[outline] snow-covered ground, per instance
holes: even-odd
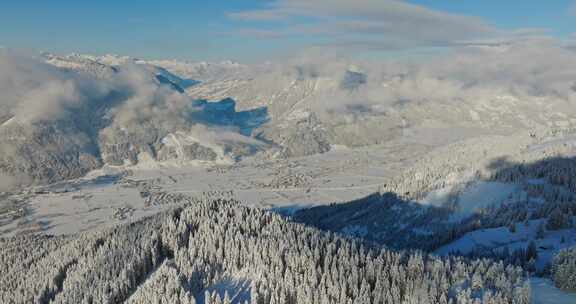
[[[241,202],[252,207],[263,208],[290,215],[300,208],[354,200],[383,189],[382,187],[414,165],[424,173],[445,168],[449,176],[437,175],[436,185],[446,185],[429,192],[419,202],[424,205],[443,206],[456,198],[459,212],[451,220],[459,220],[473,213],[479,208],[525,199],[525,184],[546,184],[545,179],[534,179],[513,183],[474,180],[471,168],[478,164],[469,160],[471,151],[487,159],[496,155],[483,156],[479,147],[491,148],[483,140],[498,146],[502,153],[514,150],[522,141],[507,146],[499,144],[502,139],[485,138],[463,144],[457,154],[450,154],[438,147],[439,139],[426,145],[415,139],[415,135],[408,135],[401,141],[392,141],[382,145],[351,149],[337,145],[328,153],[298,158],[270,160],[253,156],[234,164],[203,163],[142,165],[134,167],[110,167],[95,171],[81,179],[33,189],[15,195],[24,213],[10,221],[0,220],[0,237],[28,233],[40,233],[60,235],[100,229],[142,218],[171,207],[171,205],[149,205],[142,195],[139,183],[163,193],[201,197],[207,193],[228,191]],[[576,245],[576,229],[547,231],[542,239],[536,239],[537,229],[543,220],[531,220],[527,224],[517,223],[515,232],[511,232],[507,226],[473,231],[434,251],[440,256],[456,252],[466,254],[478,248],[488,248],[497,250],[526,248],[531,240],[535,241],[538,253],[537,268],[542,269],[559,249]],[[536,278],[532,282],[535,303],[576,303],[572,294],[562,293],[545,280]],[[233,294],[244,294],[247,282],[233,280],[214,287],[213,291],[229,290]],[[365,226],[346,226],[343,232],[359,236],[367,234]],[[451,168],[444,163],[463,163],[466,170],[450,172]],[[544,146],[527,146],[527,152],[541,151],[564,141]]]
[[[29,195],[24,206],[27,215],[17,219],[6,225],[0,227],[0,235],[5,236],[28,232],[60,235],[105,228],[122,222],[133,221],[156,213],[166,207],[158,206],[146,206],[137,188],[128,188],[115,183],[116,179],[111,179],[101,183],[89,180],[84,183],[80,182],[76,188],[60,189],[51,193],[42,193]]]
[[[505,250],[506,247],[511,252],[516,249],[525,249],[528,245],[530,241],[534,240],[538,253],[536,264],[537,269],[542,269],[552,258],[554,254],[563,248],[571,247],[576,245],[576,229],[567,229],[555,231],[546,231],[543,239],[536,238],[538,227],[544,220],[530,220],[527,225],[520,223],[516,224],[516,232],[512,232],[506,227],[502,227],[477,230],[466,234],[462,237],[436,250],[435,253],[441,255],[445,255],[458,252],[462,254],[467,254],[476,249],[493,249],[497,251]]]
[[[176,166],[167,165],[109,168],[98,170],[81,179],[38,188],[30,193],[20,195],[26,214],[4,225],[0,221],[0,237],[29,232],[61,235],[103,228],[120,223],[136,220],[161,211],[170,206],[148,206],[140,194],[140,189],[135,186],[126,185],[125,181],[144,182],[158,191],[200,197],[209,192],[223,192],[232,191],[234,197],[246,205],[289,213],[300,208],[352,200],[365,196],[379,190],[381,186],[407,166],[419,155],[426,151],[426,145],[406,144],[353,149],[335,149],[325,154],[299,158],[266,161],[257,159],[249,159],[233,165],[219,165],[198,163],[194,165]]]
[[[576,293],[571,293],[565,292],[555,287],[552,282],[548,279],[542,278],[531,278],[532,302],[534,304],[571,304],[576,303]]]
[[[250,302],[250,281],[246,280],[237,279],[231,278],[226,278],[215,284],[209,287],[202,293],[196,295],[196,299],[197,303],[207,303],[205,298],[207,290],[211,295],[215,293],[222,299],[225,299],[227,293],[230,304],[238,304],[245,303],[246,301]]]
[[[509,183],[491,182],[478,181],[468,184],[464,183],[460,183],[442,188],[431,192],[423,199],[419,202],[425,205],[437,206],[438,207],[446,205],[452,199],[457,199],[458,205],[457,214],[455,214],[455,219],[459,219],[463,217],[471,215],[475,211],[492,205],[501,203],[513,193],[519,189],[518,185]]]

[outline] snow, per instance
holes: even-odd
[[[531,278],[532,300],[533,304],[572,304],[576,303],[576,293],[571,293],[565,292],[555,287],[549,279],[533,277]]]
[[[440,189],[429,192],[422,200],[418,201],[420,204],[425,205],[435,206],[438,207],[443,206],[448,203],[449,197],[449,196],[452,192],[452,187],[445,187]]]
[[[528,146],[527,151],[532,152],[540,152],[545,151],[545,150],[555,146],[562,145],[571,147],[575,147],[576,145],[576,136],[572,135],[573,136],[569,136],[558,138],[552,139],[544,142],[531,145]]]
[[[518,189],[518,185],[505,183],[493,182],[477,182],[466,188],[459,198],[460,212],[467,215],[472,214],[475,210],[489,206],[503,201],[511,194]]]
[[[446,255],[457,252],[464,254],[468,254],[475,249],[487,249],[502,250],[506,247],[511,251],[518,249],[525,249],[532,239],[535,243],[538,253],[536,264],[537,269],[543,269],[546,264],[550,262],[554,254],[563,248],[576,246],[576,229],[568,229],[556,231],[546,231],[544,239],[537,239],[536,236],[538,227],[544,220],[531,220],[527,226],[522,223],[516,223],[516,232],[512,233],[507,227],[502,227],[487,229],[483,229],[470,232],[458,239],[437,249],[434,253],[440,255]],[[565,243],[561,242],[564,237]]]
[[[221,299],[224,299],[225,293],[227,292],[232,304],[238,304],[243,303],[246,301],[250,302],[250,282],[247,280],[227,278],[209,287],[204,291],[199,294],[195,296],[197,303],[207,303],[205,300],[205,291],[207,291],[211,293],[215,292],[219,295]]]
[[[418,202],[424,205],[437,206],[444,206],[454,200],[458,201],[458,208],[457,213],[452,220],[461,219],[472,214],[477,210],[483,208],[496,204],[502,204],[510,195],[518,190],[519,186],[515,184],[495,182],[476,181],[469,184],[460,183],[432,191],[427,194],[425,198]]]
[[[100,230],[124,222],[132,221],[158,213],[163,208],[154,206],[147,207],[136,188],[125,188],[114,185],[112,180],[103,183],[91,182],[84,184],[77,190],[72,189],[68,192],[43,194],[32,197],[26,205],[27,215],[23,218],[4,226],[0,227],[0,235],[7,236],[25,232],[42,233],[57,235],[73,234],[81,231]],[[133,210],[129,218],[125,219],[114,218],[114,213],[121,208]]]
[[[440,177],[446,186],[428,193],[419,203],[430,206],[442,206],[456,201],[458,208],[451,220],[457,221],[472,214],[480,208],[506,203],[511,197],[522,197],[521,184],[480,181],[471,181],[470,176],[476,163],[469,153],[480,151],[498,156],[511,154],[524,149],[521,153],[539,153],[560,145],[573,148],[576,144],[576,136],[572,135],[538,142],[526,133],[521,137],[510,136],[498,141],[476,139],[484,135],[516,129],[516,123],[529,127],[538,121],[563,128],[576,124],[569,112],[565,114],[554,111],[566,110],[564,102],[547,105],[548,112],[541,115],[537,96],[526,100],[534,106],[527,110],[518,107],[524,100],[497,90],[477,102],[462,101],[463,106],[455,107],[451,104],[431,103],[434,109],[423,104],[411,105],[419,109],[411,112],[410,104],[405,105],[406,111],[393,109],[402,122],[401,136],[383,145],[352,149],[342,145],[333,145],[333,150],[325,154],[287,160],[267,160],[248,159],[237,164],[225,154],[224,143],[234,141],[258,145],[249,138],[225,132],[205,129],[194,132],[176,132],[165,137],[162,143],[176,148],[177,153],[184,159],[183,146],[198,143],[217,152],[219,160],[211,163],[195,161],[158,163],[147,153],[138,154],[139,164],[97,170],[81,179],[48,187],[50,193],[37,193],[23,196],[26,215],[0,228],[0,237],[28,232],[52,234],[69,234],[87,230],[95,230],[138,219],[169,207],[146,206],[137,188],[122,187],[115,182],[124,178],[121,173],[131,173],[129,179],[147,182],[163,191],[194,196],[210,191],[232,191],[234,197],[249,206],[269,209],[289,216],[301,208],[357,199],[379,190],[381,186],[435,147],[466,139],[474,141],[463,149],[447,150],[448,164],[466,166],[466,172]],[[270,73],[254,76],[257,72],[247,74],[246,67],[228,61],[219,64],[170,61],[144,61],[112,55],[94,56],[73,55],[69,57],[47,56],[48,63],[65,68],[82,69],[86,60],[118,66],[128,61],[163,66],[166,70],[150,67],[153,71],[182,86],[192,96],[213,100],[232,96],[239,101],[240,109],[268,105],[271,110],[280,105],[291,108],[278,113],[271,111],[271,115],[281,116],[286,124],[309,117],[311,108],[317,100],[329,100],[329,93],[340,84],[332,77],[321,76],[303,81],[288,77],[270,77]],[[458,251],[465,254],[479,248],[499,250],[525,248],[531,240],[535,240],[538,252],[537,268],[542,269],[559,249],[576,245],[576,229],[547,232],[543,239],[536,239],[536,230],[543,220],[532,220],[526,225],[517,223],[515,234],[503,227],[473,231],[436,250],[436,254],[445,255]],[[560,292],[545,279],[532,279],[535,303],[576,303],[575,295]],[[310,179],[309,185],[275,188],[267,185],[273,178],[289,174],[300,174]],[[227,279],[211,287],[223,295],[224,290],[243,299],[248,281]],[[364,236],[368,233],[366,225],[351,225],[343,228],[342,233]],[[371,107],[371,113],[392,113],[388,105],[377,104]],[[131,210],[125,219],[113,218],[118,209]],[[531,179],[524,182],[533,185],[546,184],[546,179]],[[214,103],[215,109],[226,110],[230,103]],[[0,125],[4,127],[17,122],[14,117]],[[415,229],[416,233],[426,235],[432,232],[426,229]],[[193,87],[186,87],[197,78],[203,82]],[[348,66],[349,71],[362,71],[362,67]],[[384,84],[391,90],[397,89],[393,82]],[[374,132],[386,132],[390,130],[374,128]],[[439,166],[430,165],[430,169],[443,169]],[[177,77],[167,71],[176,73],[187,79]],[[86,59],[79,62],[76,57]]]
[[[104,229],[120,223],[130,222],[161,211],[171,206],[146,206],[137,188],[126,188],[116,183],[123,179],[146,182],[162,191],[176,194],[180,193],[196,197],[212,191],[232,191],[234,197],[247,206],[267,209],[288,215],[299,209],[320,205],[350,201],[372,194],[416,157],[428,151],[420,145],[383,146],[355,149],[338,149],[325,154],[291,159],[266,161],[249,158],[233,165],[202,162],[177,163],[145,161],[135,166],[107,166],[89,173],[83,178],[45,187],[49,193],[34,193],[24,197],[24,206],[28,211],[25,216],[0,227],[0,236],[10,236],[26,232],[61,235],[72,234],[81,231]],[[311,184],[296,187],[274,188],[267,186],[274,177],[289,174],[302,174],[309,179]],[[127,208],[133,211],[124,219],[113,218],[114,213],[121,208]],[[405,153],[393,153],[399,149],[405,149]],[[66,187],[69,192],[60,191]]]
[[[298,121],[303,120],[308,118],[311,114],[310,112],[298,109],[289,114],[286,119],[289,120],[296,120]]]
[[[3,127],[8,126],[15,123],[17,119],[15,116],[14,116],[10,118],[1,124],[0,127]]]

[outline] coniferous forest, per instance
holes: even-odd
[[[393,251],[355,239],[349,239],[289,221],[274,213],[243,207],[234,201],[216,200],[192,204],[134,223],[99,232],[91,232],[65,237],[30,236],[1,239],[0,274],[0,303],[201,303],[200,298],[206,303],[395,303],[487,303],[529,303],[530,291],[522,269],[485,259],[470,260],[460,257],[433,257],[418,251]],[[228,288],[221,282],[242,282],[246,287],[244,291]]]

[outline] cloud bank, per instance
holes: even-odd
[[[197,144],[220,149],[223,156],[226,147],[236,144],[256,145],[256,140],[239,134],[237,130],[229,128],[224,120],[211,122],[209,128],[203,126],[204,104],[196,102],[169,80],[159,78],[155,69],[143,63],[138,64],[130,60],[119,66],[113,68],[83,56],[21,56],[9,51],[0,52],[0,156],[0,192],[29,182],[45,182],[77,177],[104,164],[119,165],[128,162],[135,164],[143,152],[155,158],[163,148],[163,139],[174,133],[185,134],[191,140],[198,139]]]
[[[109,108],[109,114],[113,125],[126,127],[130,125],[153,121],[172,127],[186,119],[186,111],[190,110],[191,98],[166,86],[160,85],[153,74],[143,66],[131,63],[121,66],[112,76],[102,78],[85,72],[60,68],[46,63],[40,58],[32,56],[19,56],[10,51],[0,51],[0,117],[13,117],[19,123],[32,124],[40,122],[49,122],[64,118],[68,115],[74,115],[74,111],[94,105],[98,108]]]
[[[352,108],[359,109],[363,108],[384,109],[410,103],[433,103],[453,105],[461,108],[465,102],[470,106],[501,96],[512,96],[524,104],[535,106],[540,102],[548,103],[559,102],[570,104],[576,103],[576,52],[553,41],[540,40],[536,43],[527,41],[504,45],[459,48],[448,54],[437,56],[426,61],[375,61],[371,60],[361,61],[315,53],[290,61],[278,68],[276,73],[288,75],[288,78],[305,79],[320,78],[333,80],[333,84],[323,87],[314,97],[313,102],[318,110],[344,110]],[[358,72],[365,75],[359,78],[350,72]],[[267,75],[262,83],[275,78]],[[346,81],[359,82],[344,85]]]
[[[100,99],[111,91],[111,84],[97,81],[89,76],[68,72],[45,63],[31,56],[20,56],[8,50],[0,50],[0,101],[0,116],[14,117],[20,122],[32,123],[40,121],[48,121],[60,118],[71,110],[78,107],[91,100]]]

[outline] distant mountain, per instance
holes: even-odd
[[[576,76],[572,65],[562,65],[559,60],[549,64],[538,61],[519,63],[507,68],[506,62],[515,62],[524,56],[531,56],[548,51],[569,62],[573,62],[573,55],[562,50],[537,50],[518,47],[494,50],[488,49],[453,58],[440,59],[434,64],[353,63],[337,59],[312,58],[280,64],[267,64],[248,66],[209,64],[207,70],[218,71],[219,77],[206,77],[201,83],[187,89],[188,95],[209,100],[234,98],[241,109],[267,107],[271,121],[263,127],[272,137],[279,137],[293,132],[289,127],[313,113],[319,125],[326,130],[325,137],[329,144],[353,147],[377,144],[400,138],[413,138],[417,141],[442,142],[449,132],[459,139],[488,134],[507,135],[523,130],[541,128],[576,127],[576,111],[572,105],[576,94],[574,87]],[[172,72],[185,70],[191,64],[156,62]]]
[[[16,105],[0,105],[3,139],[14,152],[4,152],[3,171],[13,174],[17,171],[51,180],[75,176],[89,169],[103,165],[131,165],[171,160],[182,161],[205,160],[227,162],[264,150],[266,157],[297,157],[326,152],[336,145],[352,147],[376,145],[389,142],[418,142],[435,146],[486,135],[511,135],[523,130],[528,133],[538,130],[576,127],[576,108],[569,105],[574,92],[570,74],[551,66],[517,67],[513,70],[503,70],[501,65],[493,64],[485,68],[474,64],[475,57],[461,59],[464,65],[457,65],[447,61],[444,66],[382,64],[374,65],[343,61],[309,60],[277,64],[244,65],[232,62],[209,63],[168,60],[147,61],[135,58],[110,55],[103,56],[42,54],[36,61],[46,63],[39,70],[50,70],[43,82],[49,81],[55,73],[59,84],[69,88],[68,96],[51,98],[61,105],[52,108],[66,114],[47,121],[36,121],[31,125],[42,125],[41,130],[53,128],[58,156],[49,153],[39,158],[23,149],[34,136],[36,127],[23,127],[13,109],[23,108]],[[520,77],[510,77],[507,83],[495,82],[485,75],[508,73],[523,75],[526,69],[542,79],[541,83]],[[79,170],[67,170],[60,159],[68,149]],[[496,62],[521,48],[481,55]],[[82,137],[61,148],[65,132]],[[30,88],[18,88],[24,91],[45,90],[33,80]],[[19,127],[31,133],[29,137],[17,136]],[[42,163],[54,163],[58,170],[45,169]],[[40,164],[28,165],[31,159],[41,159]],[[67,117],[78,111],[84,111],[76,118]],[[60,130],[59,125],[66,125],[66,132]],[[208,103],[195,103],[203,99]]]

